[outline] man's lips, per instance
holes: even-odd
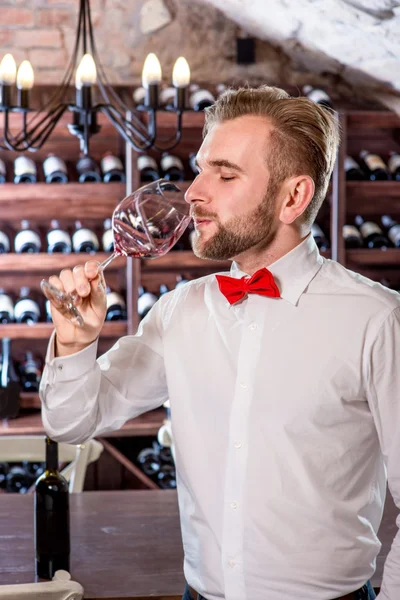
[[[202,218],[195,217],[193,220],[196,227],[203,226],[212,223],[212,219]]]

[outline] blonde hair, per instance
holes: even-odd
[[[205,122],[203,133],[203,138],[215,124],[247,115],[253,115],[265,117],[272,123],[273,129],[270,136],[266,158],[268,168],[271,174],[271,181],[276,191],[286,178],[302,175],[308,175],[313,179],[315,186],[314,196],[301,216],[305,224],[310,227],[314,221],[326,195],[330,177],[332,173],[340,140],[338,120],[335,112],[311,101],[304,97],[292,97],[282,89],[264,85],[257,88],[241,88],[237,90],[226,90],[213,105],[205,109]]]

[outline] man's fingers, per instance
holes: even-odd
[[[98,274],[99,270],[99,262],[94,260],[90,260],[85,263],[84,267],[84,271],[86,276],[89,281],[96,278]]]
[[[83,298],[87,297],[91,291],[91,287],[87,277],[86,278],[85,271],[83,265],[76,265],[73,270],[73,275],[75,284],[75,288],[79,295]]]
[[[75,282],[74,277],[71,270],[69,269],[63,269],[60,274],[59,277],[63,285],[66,292],[70,293],[76,290]]]

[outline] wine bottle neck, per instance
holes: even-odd
[[[46,471],[58,471],[58,444],[49,438],[46,438]]]

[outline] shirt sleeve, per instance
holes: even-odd
[[[160,406],[168,399],[168,393],[164,365],[161,329],[160,301],[158,301],[141,322],[136,335],[123,337],[107,352],[96,360],[97,348],[97,341],[78,353],[65,357],[54,358],[55,332],[50,339],[45,368],[42,377],[40,389],[40,396],[42,403],[42,420],[47,434],[56,441],[78,444],[96,436],[118,429],[128,420],[142,413]]]
[[[400,307],[393,310],[381,326],[372,346],[369,363],[368,399],[376,426],[387,472],[389,490],[397,507],[400,511]],[[380,600],[398,600],[400,596],[400,531],[398,531],[385,562],[380,594],[376,597]],[[396,520],[397,527],[400,528],[400,514]]]

